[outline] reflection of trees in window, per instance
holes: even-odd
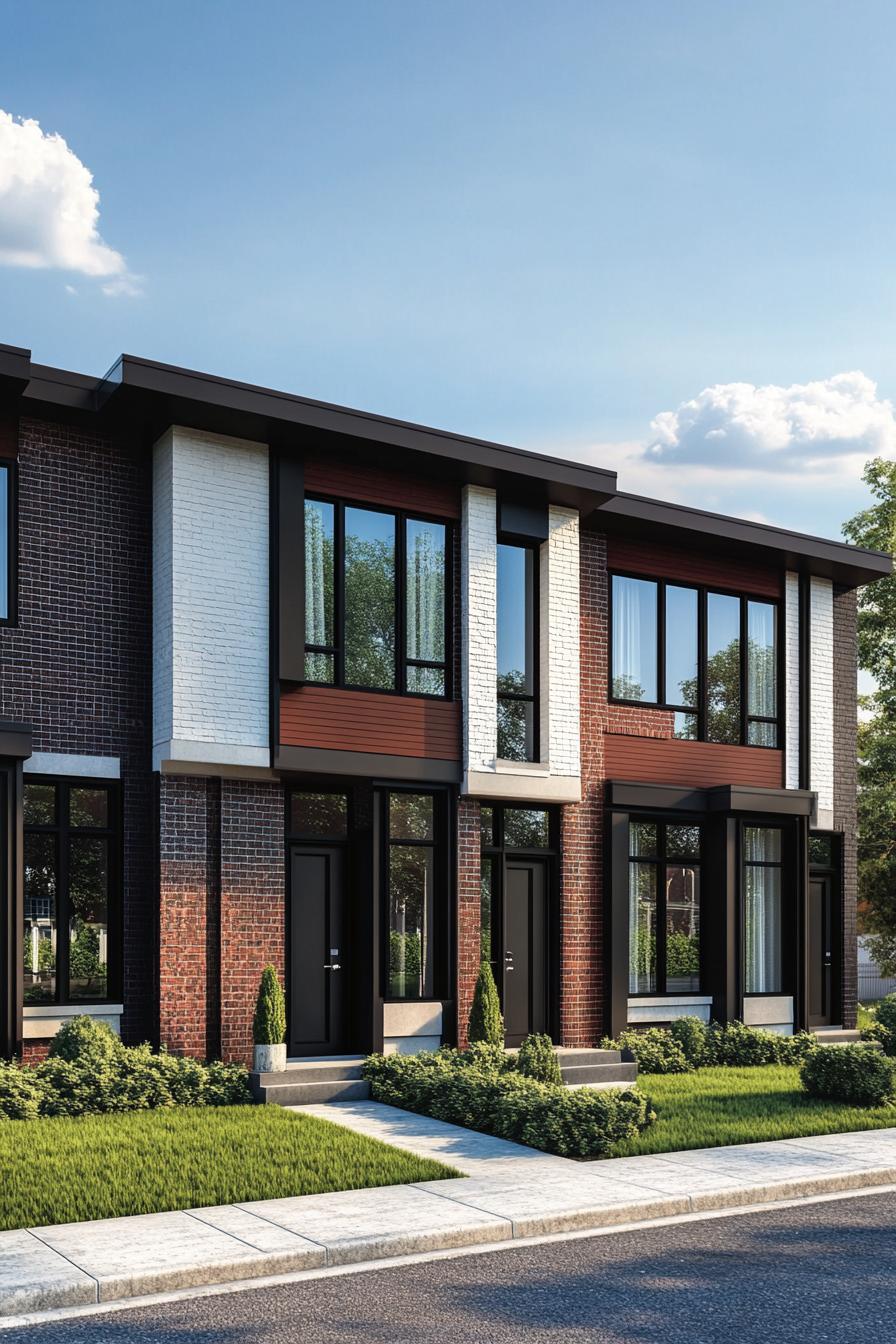
[[[305,674],[310,681],[332,682],[334,678],[334,505],[321,501],[305,500],[305,638],[307,646],[317,646],[317,651],[311,648],[306,651]]]
[[[535,718],[536,613],[535,609],[536,553],[532,547],[501,543],[497,546],[496,611],[497,643],[497,756],[501,759],[519,761],[535,760],[537,752]]]
[[[691,825],[633,822],[629,828],[629,993],[636,994],[697,992],[700,987],[700,827]]]
[[[376,514],[368,510],[346,508],[345,514],[345,684],[382,689],[393,689],[395,684],[395,520],[393,515]]]
[[[432,795],[395,792],[388,797],[388,848],[389,996],[400,999],[433,997],[434,992],[434,952],[435,916],[434,894],[435,866],[434,800]]]

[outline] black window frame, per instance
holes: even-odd
[[[500,997],[503,995],[503,966],[495,951],[502,941],[503,903],[506,862],[515,858],[539,858],[547,861],[551,891],[558,889],[556,870],[560,855],[560,808],[551,804],[528,804],[524,801],[505,803],[482,800],[480,807],[480,960],[487,960],[491,966]],[[546,813],[548,822],[548,846],[515,846],[506,844],[505,815],[506,811],[537,811]],[[489,955],[485,957],[482,942],[482,878],[486,865],[490,867],[492,878],[490,897],[490,940]],[[483,838],[482,812],[487,809],[492,813],[491,841],[487,844]],[[554,939],[552,934],[548,950],[550,967],[554,964]],[[560,921],[552,920],[552,926]]]
[[[53,786],[56,790],[55,800],[56,813],[54,822],[45,824],[23,823],[23,835],[42,834],[55,836],[57,881],[56,900],[56,990],[54,998],[24,1003],[24,1008],[58,1006],[99,1006],[123,1002],[123,804],[120,780],[94,777],[60,776],[26,773],[23,783],[23,791],[30,785]],[[105,996],[93,998],[71,998],[69,973],[70,951],[69,841],[72,837],[107,838],[109,862],[107,894],[107,980]],[[107,792],[109,824],[105,827],[71,826],[70,820],[69,797],[72,789],[102,789]]]
[[[652,864],[656,870],[656,988],[639,992],[628,988],[628,999],[668,997],[677,999],[704,994],[707,981],[705,921],[706,897],[704,876],[706,865],[706,821],[682,815],[675,817],[631,813],[628,818],[628,859],[626,873],[626,892],[630,892],[630,871],[633,863]],[[689,989],[667,989],[667,868],[695,866],[699,873],[699,956],[698,987]],[[667,831],[670,826],[697,830],[699,835],[699,849],[697,859],[686,860],[668,853]],[[655,825],[657,832],[656,854],[652,856],[632,856],[631,827],[637,825]],[[626,971],[626,976],[630,975],[630,966]]]
[[[797,912],[795,899],[788,902],[788,888],[796,891],[796,877],[799,864],[793,827],[782,817],[755,814],[740,820],[737,836],[737,864],[739,895],[740,953],[740,973],[744,999],[790,997],[796,1000],[796,980]],[[746,875],[748,867],[774,869],[780,871],[780,897],[781,927],[780,931],[781,965],[780,989],[757,991],[747,989],[747,948]],[[780,858],[776,860],[746,860],[745,833],[747,829],[779,831],[780,837]]]
[[[384,1003],[447,1002],[450,998],[451,963],[453,954],[451,934],[451,871],[449,865],[449,839],[452,818],[450,793],[445,787],[398,783],[377,785],[379,838],[380,964],[381,995]],[[390,966],[391,956],[390,887],[390,851],[392,846],[428,848],[433,852],[433,981],[431,994],[416,996],[396,996],[391,994]],[[390,834],[391,797],[401,794],[432,797],[433,803],[433,836],[432,840],[392,838]]]
[[[609,571],[608,594],[609,626],[607,690],[609,703],[658,709],[670,713],[697,716],[697,734],[695,738],[676,738],[682,741],[692,740],[726,746],[748,746],[761,750],[781,750],[785,737],[785,642],[782,624],[782,602],[780,598],[669,578],[658,578],[621,569]],[[614,622],[613,583],[614,578],[632,579],[655,584],[657,589],[657,607],[656,670],[658,698],[654,700],[620,697],[613,694],[613,644]],[[708,598],[710,594],[737,599],[740,603],[739,620],[740,657],[739,678],[739,706],[740,734],[738,743],[719,743],[707,735],[708,716],[707,659]],[[666,697],[666,588],[689,589],[697,593],[697,706],[687,706],[668,701]],[[750,714],[748,703],[748,615],[750,602],[772,606],[775,610],[775,697],[777,713],[774,717]],[[749,742],[749,731],[751,723],[772,724],[775,728],[775,741],[771,744]]]
[[[333,658],[333,681],[326,681],[303,676],[303,684],[389,695],[400,695],[441,701],[453,699],[453,648],[454,524],[450,519],[415,510],[396,508],[315,491],[306,493],[303,499],[303,529],[305,503],[321,503],[333,506],[333,626],[335,642],[332,646],[304,643],[304,655],[317,652]],[[345,512],[346,508],[357,509],[392,517],[395,521],[395,624],[394,687],[367,686],[345,680]],[[444,661],[425,660],[408,658],[406,650],[407,554],[407,522],[426,523],[445,527],[444,608]],[[410,666],[443,671],[444,692],[434,693],[407,689],[407,670]]]
[[[502,692],[498,687],[498,679],[496,675],[496,697],[499,709],[502,700],[514,703],[531,703],[533,707],[532,724],[532,754],[518,764],[538,763],[541,759],[540,688],[541,637],[540,622],[540,557],[541,545],[537,542],[525,542],[516,537],[506,537],[499,532],[496,541],[496,569],[495,618],[497,623],[499,599],[497,587],[497,546],[505,546],[530,552],[532,557],[532,654],[533,658],[532,679],[532,693]],[[512,761],[516,758],[506,758],[497,753],[497,759]]]
[[[7,476],[7,495],[5,517],[5,538],[0,534],[0,546],[5,544],[7,568],[6,599],[6,613],[0,612],[0,627],[13,626],[17,623],[17,564],[18,552],[17,527],[18,465],[15,461],[0,459],[0,472],[5,472]]]

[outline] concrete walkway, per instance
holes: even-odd
[[[424,1156],[440,1158],[466,1175],[445,1181],[316,1195],[0,1233],[0,1316],[10,1320],[51,1309],[112,1302],[202,1285],[229,1283],[445,1249],[498,1243],[553,1233],[576,1231],[896,1183],[896,1129],[585,1163],[555,1157],[371,1102],[357,1102],[302,1108],[307,1111]]]

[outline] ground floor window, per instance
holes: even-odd
[[[34,779],[24,783],[24,906],[23,961],[25,1004],[101,1002],[117,998],[117,944],[120,900],[118,794],[116,786],[86,781]]]
[[[396,999],[418,999],[435,997],[435,982],[437,925],[436,898],[437,863],[444,859],[437,838],[437,799],[430,793],[392,792],[386,795],[388,951],[388,975],[387,996]]]
[[[782,928],[782,837],[780,828],[745,826],[743,832],[745,961],[745,993],[750,994],[766,994],[781,993],[783,983]]]
[[[701,982],[700,903],[701,826],[686,824],[672,824],[648,820],[629,822],[629,992],[633,995],[700,992]]]

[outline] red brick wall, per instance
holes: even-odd
[[[466,1046],[469,1015],[480,964],[480,894],[481,872],[480,805],[477,800],[462,798],[458,802],[457,819],[457,1023],[458,1045]]]
[[[159,977],[158,992],[160,1041],[173,1051],[203,1058],[208,1053],[207,992],[207,954],[209,887],[208,819],[207,812],[210,780],[164,775],[159,780]]]
[[[19,617],[16,626],[0,628],[0,718],[34,725],[34,750],[120,757],[124,814],[124,1035],[130,1042],[145,1039],[153,1033],[153,868],[150,675],[151,671],[150,564],[151,479],[148,460],[119,445],[68,426],[26,419],[19,424]]]

